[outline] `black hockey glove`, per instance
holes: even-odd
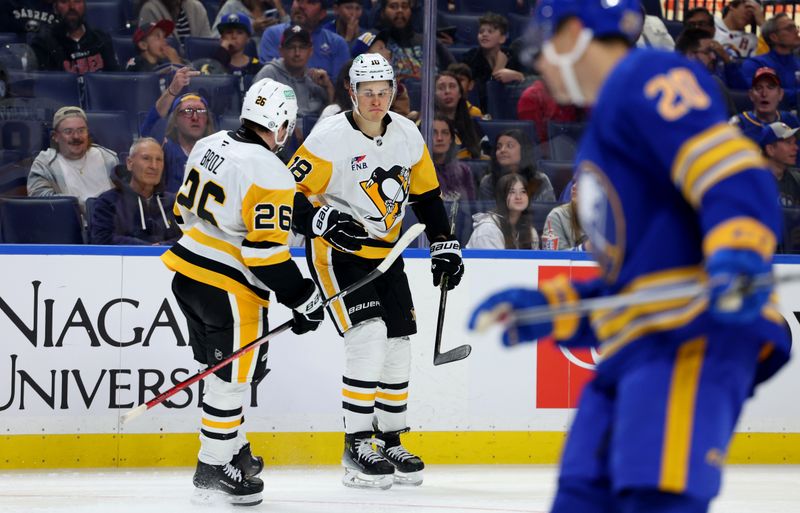
[[[293,309],[293,324],[291,330],[296,334],[302,334],[307,332],[316,330],[321,322],[324,320],[324,308],[323,301],[314,283],[309,279],[304,279],[303,284],[307,287],[307,291],[299,302],[289,306]]]
[[[447,290],[451,290],[458,285],[464,272],[464,268],[461,254],[460,243],[454,238],[450,238],[449,240],[433,242],[430,246],[431,261],[434,286],[438,287],[442,280],[443,276],[447,276]]]
[[[363,242],[367,239],[368,235],[364,227],[348,214],[327,205],[315,209],[311,222],[311,231],[314,236],[320,236],[340,251],[351,253],[360,250]]]

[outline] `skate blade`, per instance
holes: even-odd
[[[260,504],[263,500],[261,492],[253,494],[239,496],[229,494],[221,491],[215,490],[195,488],[191,501],[192,505],[205,506],[220,506],[224,505],[247,506],[254,506]]]
[[[396,470],[394,474],[394,484],[402,486],[418,486],[422,484],[423,480],[423,472],[421,471],[407,473],[403,473]]]
[[[368,475],[352,469],[345,469],[345,474],[342,479],[342,483],[346,486],[352,488],[388,490],[393,485],[393,474],[379,475]]]

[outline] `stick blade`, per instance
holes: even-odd
[[[146,402],[137,407],[132,409],[126,413],[121,416],[121,423],[124,424],[138,417],[148,410]]]
[[[466,344],[465,345],[459,346],[449,351],[439,354],[434,355],[434,359],[433,364],[436,366],[462,360],[466,358],[470,355],[472,349],[470,345]]]

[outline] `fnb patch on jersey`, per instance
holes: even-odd
[[[367,155],[362,155],[351,158],[351,171],[358,171],[362,170],[367,169],[367,164],[365,161]]]

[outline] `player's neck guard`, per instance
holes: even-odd
[[[575,73],[574,64],[583,56],[587,49],[593,38],[593,32],[589,29],[584,28],[581,31],[572,50],[568,53],[562,54],[557,53],[553,44],[552,40],[545,43],[542,50],[545,58],[549,63],[559,68],[568,95],[572,103],[577,106],[585,106],[587,101],[580,88],[577,77]]]

